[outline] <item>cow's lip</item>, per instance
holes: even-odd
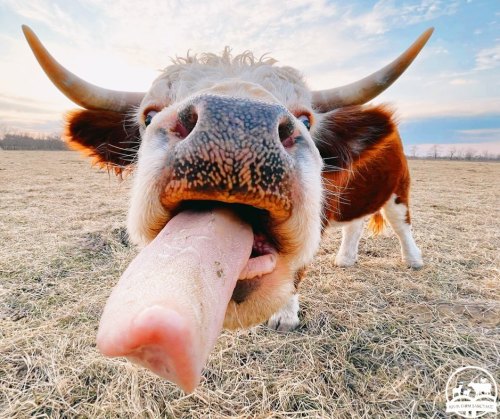
[[[173,216],[185,210],[207,211],[216,207],[228,207],[245,222],[252,226],[254,235],[254,239],[248,267],[254,267],[258,266],[264,269],[256,270],[251,268],[243,272],[239,281],[259,278],[266,274],[271,273],[274,268],[266,270],[265,267],[274,266],[280,252],[281,247],[279,238],[274,232],[274,223],[268,211],[244,204],[227,203],[219,201],[187,200],[179,203],[174,209],[170,211]]]

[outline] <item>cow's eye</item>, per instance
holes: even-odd
[[[151,110],[147,112],[144,119],[144,123],[146,127],[150,124],[153,118],[158,112],[154,110]]]
[[[307,130],[310,130],[311,126],[311,121],[309,116],[304,114],[304,115],[299,116],[298,119],[303,123]]]

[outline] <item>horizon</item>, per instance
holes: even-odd
[[[188,50],[192,53],[217,52],[230,45],[235,53],[251,49],[257,56],[267,53],[278,60],[278,65],[290,65],[301,71],[312,89],[330,88],[355,81],[386,65],[404,50],[428,27],[435,27],[434,34],[409,69],[386,91],[374,99],[372,103],[390,103],[395,110],[407,154],[412,146],[468,149],[473,148],[495,154],[500,153],[500,5],[493,1],[441,1],[437,0],[368,2],[356,1],[345,5],[338,1],[302,0],[279,5],[256,2],[248,14],[248,6],[241,0],[234,2],[218,1],[207,5],[198,1],[186,3],[155,0],[139,4],[122,1],[79,0],[68,4],[61,1],[2,0],[0,4],[0,51],[4,59],[0,74],[0,128],[4,131],[53,133],[61,131],[63,113],[75,106],[52,85],[35,60],[22,34],[21,24],[29,24],[60,63],[89,82],[112,89],[146,91],[160,70],[170,63],[170,57],[183,56]]]

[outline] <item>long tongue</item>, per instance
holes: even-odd
[[[215,209],[208,212],[185,211],[173,218],[160,233],[132,262],[122,276],[108,300],[101,318],[97,338],[97,346],[104,356],[125,356],[130,360],[177,384],[187,393],[193,391],[201,379],[201,372],[221,330],[226,310],[237,280],[248,261],[252,250],[253,236],[251,227],[244,223],[227,209]]]

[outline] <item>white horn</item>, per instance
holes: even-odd
[[[87,109],[100,110],[108,110],[120,112],[127,111],[131,107],[139,105],[145,93],[135,92],[125,92],[106,89],[96,86],[85,81],[69,71],[57,62],[46,49],[32,30],[27,26],[23,24],[22,29],[30,47],[43,70],[58,89],[75,103]]]
[[[403,53],[396,59],[385,67],[360,80],[350,84],[330,89],[312,92],[312,99],[313,105],[319,112],[326,112],[338,108],[346,106],[364,104],[381,93],[391,85],[407,68],[413,61],[424,46],[434,31],[434,28],[429,28]]]

